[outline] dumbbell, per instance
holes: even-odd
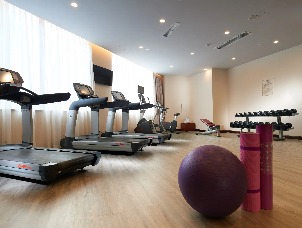
[[[285,116],[291,116],[292,114],[292,112],[290,110],[286,109],[285,108],[282,112],[282,115]]]
[[[243,123],[244,122],[240,121],[238,123],[238,128],[243,128]]]
[[[249,124],[249,128],[251,129],[255,129],[256,127],[256,126],[255,122],[250,121]]]
[[[271,117],[272,116],[276,116],[276,111],[272,110],[270,112]]]
[[[276,116],[282,116],[283,115],[283,111],[281,110],[277,110],[276,112]]]
[[[248,123],[245,121],[243,121],[241,127],[242,128],[248,128]]]
[[[290,123],[286,123],[286,124],[288,128],[292,128],[292,124]]]
[[[298,110],[294,109],[289,110],[293,113],[291,114],[297,113],[297,111]]]
[[[276,129],[277,127],[276,128],[277,124],[276,122],[272,122],[271,124],[274,130],[278,130]]]
[[[288,126],[286,125],[288,124],[280,123],[279,126],[279,130],[281,130],[285,131],[289,130]]]
[[[239,122],[237,121],[233,122],[232,123],[233,126],[230,127],[237,128],[239,127]]]

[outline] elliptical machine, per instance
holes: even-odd
[[[173,121],[169,122],[167,122],[166,123],[165,118],[167,111],[169,108],[163,106],[158,102],[157,101],[157,106],[159,110],[159,122],[158,127],[159,127],[161,131],[168,131],[172,133],[175,132],[175,131],[177,127],[177,118],[180,114],[181,113],[176,113],[175,112]]]
[[[166,131],[164,127],[162,126],[158,126],[162,124],[160,122],[159,125],[155,124],[153,120],[147,120],[144,116],[146,110],[144,109],[140,109],[140,119],[137,125],[137,127],[133,130],[137,133],[152,134],[156,134],[160,133],[166,135],[166,137],[165,138],[169,140],[171,137],[171,133]],[[140,86],[138,86],[138,94],[141,105],[147,103],[145,98],[143,94],[144,94],[144,87]],[[153,105],[153,107],[157,107],[157,105]]]
[[[133,130],[137,133],[151,134],[155,134],[157,133],[153,120],[146,120],[148,119],[144,118],[144,115],[146,111],[145,109],[140,109],[140,119],[138,123],[136,128]],[[144,94],[144,87],[140,86],[138,86],[138,95],[140,102],[140,104],[145,104],[147,103],[145,98],[143,94]],[[148,103],[150,103],[149,101]],[[154,105],[153,106],[154,108]]]

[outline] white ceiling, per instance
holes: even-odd
[[[70,4],[72,0],[6,0],[10,3],[46,20],[112,52],[146,68],[154,72],[164,75],[193,75],[201,71],[205,68],[229,68],[302,44],[302,0],[296,0],[75,0],[78,4],[79,8],[72,8]],[[220,50],[214,48],[245,31],[251,32],[252,34]],[[169,37],[162,36],[172,24],[177,22],[181,24]],[[160,18],[164,18],[167,22],[163,24],[158,23]],[[279,44],[273,44],[273,40],[279,40]],[[223,34],[227,30],[231,31],[229,35]],[[141,44],[145,49],[138,49]],[[257,17],[253,20],[248,18]],[[233,56],[237,60],[232,60]]]

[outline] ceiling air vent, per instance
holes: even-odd
[[[172,24],[169,29],[169,30],[162,36],[167,37],[173,33],[178,26],[179,28],[180,23],[179,22],[175,22],[177,23]]]
[[[215,48],[217,49],[221,49],[241,39],[251,34],[251,32],[248,32],[246,31],[236,36],[220,45]]]

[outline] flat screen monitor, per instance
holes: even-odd
[[[144,94],[144,87],[139,85],[138,86],[138,93],[140,94]]]
[[[112,86],[113,76],[113,71],[110,70],[99,66],[94,64],[93,66],[94,78],[95,83],[110,86]]]

